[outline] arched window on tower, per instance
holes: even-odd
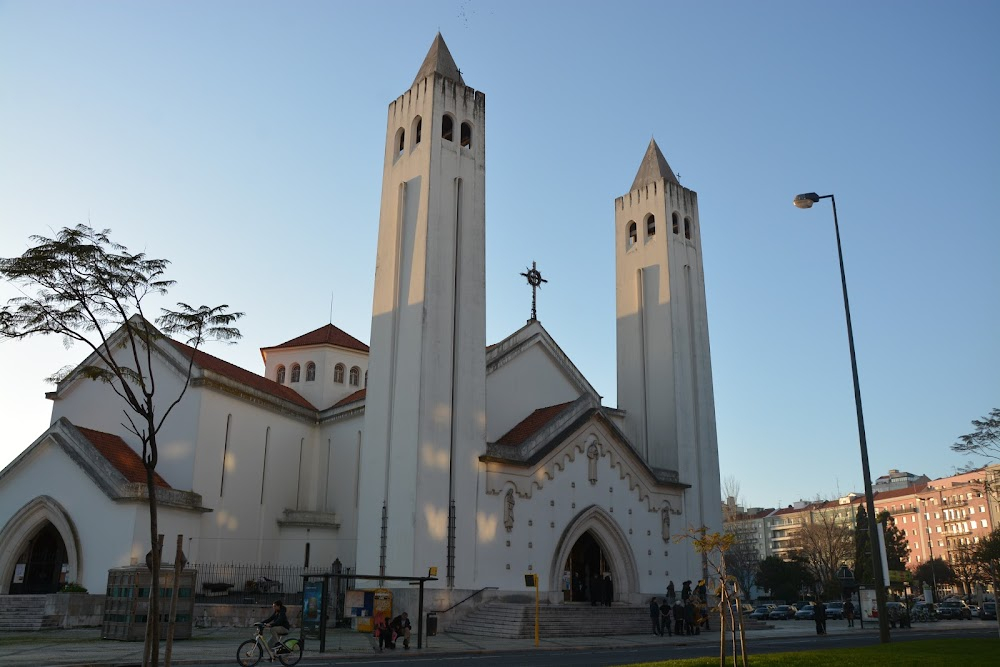
[[[296,363],[291,366],[291,372],[290,383],[298,383],[300,380],[300,376],[301,370],[300,365]]]
[[[673,234],[679,234],[679,216],[677,212],[673,212],[672,217],[672,230]]]
[[[314,362],[309,362],[306,367],[306,382],[315,381],[316,371],[316,366]]]
[[[448,141],[453,141],[453,130],[454,120],[450,115],[446,114],[442,118],[442,138]]]
[[[461,133],[460,138],[461,146],[467,148],[471,148],[472,138],[472,129],[470,124],[463,122],[460,129]]]
[[[335,365],[334,374],[334,383],[344,384],[345,367],[344,364],[339,363]]]
[[[646,229],[647,239],[652,238],[655,234],[655,218],[653,214],[649,214],[646,219]]]
[[[278,365],[276,372],[276,381],[280,384],[284,384],[286,376],[286,368],[282,365]]]
[[[684,222],[684,235],[686,239],[690,240],[692,237],[692,225],[690,217],[685,217]]]
[[[397,132],[397,139],[396,143],[397,153],[396,152],[397,157],[403,154],[405,147],[405,130],[401,127]]]
[[[422,118],[418,115],[413,122],[412,129],[413,143],[414,147],[420,144],[422,136]]]
[[[627,228],[628,230],[628,236],[626,245],[626,249],[630,249],[636,244],[637,240],[637,226],[634,221],[630,221]]]
[[[351,368],[350,373],[350,386],[359,386],[360,382],[360,368],[355,366]]]

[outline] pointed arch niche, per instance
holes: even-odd
[[[76,528],[67,512],[56,500],[44,494],[35,498],[26,504],[14,514],[0,532],[0,594],[8,594],[19,557],[33,539],[50,525],[55,529],[62,541],[65,551],[68,568],[65,581],[79,581],[80,550]]]
[[[600,507],[591,505],[579,513],[568,525],[557,543],[549,570],[550,574],[548,585],[550,591],[560,591],[563,585],[563,572],[566,564],[578,542],[583,538],[588,541],[592,538],[600,548],[605,561],[611,564],[610,568],[613,587],[613,601],[623,600],[628,601],[638,592],[638,572],[634,556],[626,536],[610,514]]]

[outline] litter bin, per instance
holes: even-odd
[[[427,636],[436,636],[437,632],[437,617],[435,613],[432,612],[427,614],[427,630],[426,632]]]

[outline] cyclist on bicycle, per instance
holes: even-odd
[[[286,613],[286,609],[281,600],[275,600],[272,605],[273,612],[271,616],[266,619],[262,622],[264,626],[270,628],[270,632],[272,639],[271,649],[280,647],[281,637],[288,634],[290,626]]]

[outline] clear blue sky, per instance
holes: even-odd
[[[467,82],[487,95],[487,342],[496,342],[522,325],[530,313],[530,293],[519,274],[534,259],[548,281],[539,295],[540,320],[611,406],[616,406],[613,199],[627,192],[652,135],[685,185],[699,193],[722,476],[737,477],[746,503],[770,506],[862,489],[854,403],[831,211],[827,201],[805,212],[790,204],[799,191],[837,194],[873,476],[894,468],[941,477],[963,463],[947,447],[1000,401],[1000,224],[994,199],[1000,182],[1000,42],[1000,4],[993,2],[267,2],[21,2],[0,2],[0,256],[20,255],[30,236],[89,221],[131,248],[172,260],[173,301],[225,304],[246,312],[241,345],[206,350],[260,373],[259,347],[277,344],[330,321],[348,332],[368,341],[387,104],[408,88],[436,32],[441,30]],[[0,343],[3,466],[48,425],[45,376],[85,354],[56,340]],[[0,284],[0,298],[15,295],[10,285]]]

